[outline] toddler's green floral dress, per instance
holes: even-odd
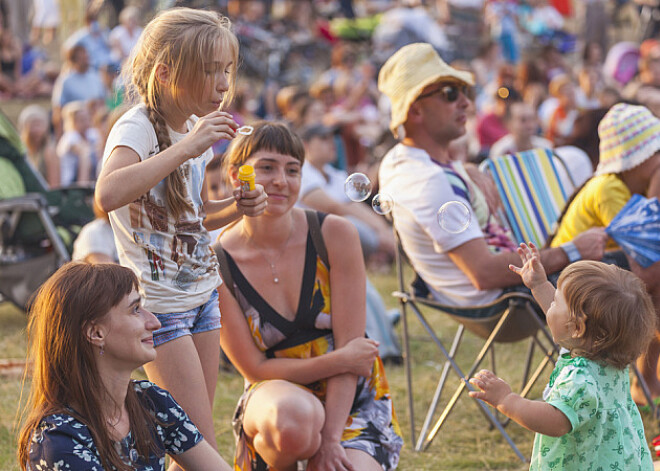
[[[646,443],[642,421],[637,407],[631,397],[628,368],[620,369],[581,357],[571,358],[570,354],[565,354],[560,357],[550,378],[549,389],[544,396],[545,401],[558,409],[570,420],[572,430],[559,438],[536,433],[530,470],[620,471],[653,470],[653,465],[649,449]]]

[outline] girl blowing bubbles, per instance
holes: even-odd
[[[592,261],[579,261],[565,268],[559,278],[557,290],[548,282],[536,246],[522,244],[518,250],[523,267],[510,266],[522,279],[546,314],[547,322],[556,343],[570,351],[559,358],[544,394],[545,402],[528,400],[513,393],[507,383],[486,369],[481,371],[470,381],[481,391],[471,391],[470,395],[484,401],[528,429],[536,432],[530,470],[552,469],[573,470],[653,470],[650,453],[646,444],[642,422],[637,408],[630,395],[628,366],[645,350],[655,330],[655,317],[652,302],[641,280],[631,273],[614,266]]]
[[[234,86],[239,45],[227,19],[213,12],[183,8],[165,11],[147,25],[124,72],[129,95],[142,102],[124,114],[113,127],[107,141],[95,197],[99,206],[109,214],[121,264],[129,267],[138,275],[145,308],[155,313],[162,327],[154,332],[154,343],[158,352],[157,359],[144,366],[150,380],[169,390],[211,444],[216,446],[212,417],[212,406],[218,373],[220,316],[216,288],[221,282],[208,231],[222,226],[244,214],[251,216],[260,214],[267,205],[263,187],[219,201],[208,200],[205,179],[205,167],[212,157],[211,145],[218,140],[234,138],[237,126],[230,114],[218,110],[229,103]]]

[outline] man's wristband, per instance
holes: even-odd
[[[579,251],[573,242],[568,242],[559,246],[566,254],[570,263],[580,260],[582,257]]]

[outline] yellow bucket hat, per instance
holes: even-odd
[[[378,83],[378,90],[387,96],[391,103],[391,114],[390,129],[397,138],[397,128],[406,122],[409,108],[426,86],[444,79],[450,79],[470,85],[475,85],[472,73],[455,69],[444,62],[429,43],[414,43],[402,47],[387,60],[379,72]]]

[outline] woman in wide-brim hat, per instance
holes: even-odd
[[[599,153],[599,163],[593,177],[578,190],[566,206],[559,220],[557,231],[550,241],[551,247],[557,247],[570,242],[579,234],[593,227],[606,227],[635,193],[649,197],[660,196],[660,121],[645,107],[619,103],[611,108],[601,121],[598,128],[600,140]],[[637,365],[646,381],[653,396],[660,397],[660,383],[656,371],[660,349],[660,343],[656,339],[645,354],[638,360]],[[646,282],[648,292],[653,296],[656,312],[660,312],[660,262],[644,269],[628,257],[631,269]],[[633,381],[631,393],[634,400],[641,404],[645,403],[641,387]],[[608,249],[614,250],[618,248],[613,241],[609,241]]]

